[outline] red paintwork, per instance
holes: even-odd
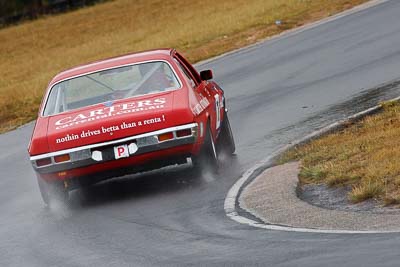
[[[179,99],[185,99],[186,90],[176,90],[176,91],[126,99],[115,101],[112,107],[115,111],[111,113],[117,116],[91,121],[80,120],[80,116],[90,118],[96,118],[98,113],[108,115],[109,109],[102,104],[98,104],[94,106],[88,107],[49,117],[48,136],[48,140],[50,151],[55,151],[91,144],[113,140],[166,128],[193,122],[193,114],[189,113],[185,113],[178,117],[173,115],[174,98]],[[113,131],[112,135],[107,132],[103,133],[103,130],[112,129],[113,126],[120,126],[121,122],[130,122],[161,117],[164,115],[165,122],[126,129],[126,130]],[[124,107],[132,106],[136,107],[142,103],[149,103],[148,100],[152,103],[157,100],[162,100],[159,102],[165,102],[162,108],[157,109],[145,110],[138,112],[122,114],[118,115],[118,112],[123,112],[130,109],[123,110]],[[81,135],[82,131],[89,134],[101,128],[101,134],[79,139],[78,142],[71,142],[57,143],[55,140],[61,136],[72,135]],[[64,128],[61,127],[68,126],[68,123],[57,126],[56,122],[64,122],[71,121],[78,118],[82,123]]]
[[[119,115],[91,120],[88,119],[110,113],[110,109],[103,104],[99,104],[66,112],[52,116],[45,117],[41,115],[45,100],[43,100],[28,151],[30,156],[34,156],[80,146],[113,140],[170,127],[197,122],[206,125],[209,119],[214,141],[218,133],[215,94],[222,101],[223,91],[213,82],[201,81],[198,73],[185,59],[174,50],[170,49],[160,49],[122,56],[92,63],[67,70],[54,77],[48,86],[48,90],[57,82],[76,76],[88,73],[122,65],[151,60],[164,60],[169,62],[174,69],[183,84],[182,88],[177,90],[119,100],[114,102],[112,112]],[[183,146],[112,161],[101,163],[95,165],[69,170],[61,178],[57,173],[44,175],[38,174],[45,179],[68,179],[79,176],[148,162],[168,157],[172,155],[189,154],[196,155],[199,151],[204,138],[199,138],[196,144]],[[109,129],[113,126],[119,125],[123,122],[141,121],[164,116],[162,122],[116,131],[111,134],[107,132],[94,135],[65,142],[56,142],[69,135],[77,135],[81,136],[82,132],[91,134],[100,129]],[[175,61],[174,57],[179,59],[183,65],[187,66],[197,84],[194,90],[185,75]],[[124,114],[125,109],[138,109],[150,106],[159,106],[155,109],[141,110]],[[202,110],[198,108],[201,102],[210,104]],[[220,121],[222,121],[224,107],[220,104]],[[78,120],[78,124],[70,123]]]

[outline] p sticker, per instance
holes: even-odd
[[[127,145],[122,145],[114,147],[115,160],[116,159],[122,158],[129,157],[129,150]]]

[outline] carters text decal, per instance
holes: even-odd
[[[122,115],[130,113],[134,113],[143,111],[160,109],[164,108],[164,104],[166,103],[166,99],[161,97],[156,99],[136,101],[132,102],[102,107],[98,109],[80,113],[81,114],[71,116],[67,116],[60,119],[55,122],[56,130],[63,129],[76,125],[83,124],[89,122],[103,119]]]

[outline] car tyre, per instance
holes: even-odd
[[[54,182],[50,183],[46,181],[39,177],[37,177],[38,184],[39,188],[43,201],[46,205],[50,205],[52,201],[59,201],[63,203],[67,203],[69,199],[69,195],[68,192],[69,191],[64,188],[64,184],[61,182]]]
[[[224,152],[230,155],[234,154],[236,148],[234,139],[229,120],[227,113],[225,111],[224,115],[224,119],[221,126],[221,130],[218,139],[218,143],[219,151]]]
[[[192,156],[192,162],[195,168],[195,169],[204,170],[211,169],[212,172],[216,172],[218,169],[218,164],[217,149],[214,140],[213,141],[211,130],[209,126],[207,126],[206,134],[204,142],[200,152],[198,156]]]

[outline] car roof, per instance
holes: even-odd
[[[161,49],[157,49],[138,52],[128,54],[110,58],[101,60],[78,66],[71,68],[61,72],[54,77],[49,84],[49,87],[60,81],[73,77],[83,75],[87,73],[91,73],[99,70],[111,68],[133,63],[154,60],[168,60],[175,50],[170,48],[165,48]]]

